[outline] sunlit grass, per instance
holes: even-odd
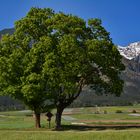
[[[47,131],[0,131],[0,139],[3,140],[38,140],[139,140],[140,136],[140,130],[136,130],[120,131],[108,130],[106,131],[81,131],[75,132],[71,131],[61,132],[51,131],[53,132]]]
[[[67,113],[69,114],[65,114],[66,112],[62,115],[67,115],[76,119],[75,121],[69,121],[62,119],[62,124],[64,125],[68,125],[72,123],[73,122],[83,122],[88,125],[89,124],[93,125],[96,124],[100,125],[103,124],[140,124],[140,116],[132,116],[128,114],[132,113],[132,110],[136,110],[139,114],[140,106],[128,106],[124,107],[120,106],[121,107],[98,107],[100,108],[95,107],[79,108],[74,108],[69,110],[72,110]],[[26,110],[28,111],[14,111],[4,112],[0,112],[0,129],[26,129],[30,128],[30,129],[34,128],[35,124],[33,123],[35,123],[32,111]],[[41,124],[42,128],[48,129],[48,123],[47,118],[44,113],[41,116]],[[53,112],[54,116],[52,117],[51,124],[51,128],[54,128],[55,126],[55,114],[56,110],[53,110]],[[99,114],[95,114],[95,113],[97,109],[101,112]],[[120,110],[124,113],[116,113],[116,110]],[[104,110],[106,110],[107,114],[104,114]]]

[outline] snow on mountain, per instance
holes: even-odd
[[[130,60],[136,57],[140,54],[140,42],[134,42],[136,43],[132,43],[125,47],[119,46],[118,45],[118,49],[121,55]]]

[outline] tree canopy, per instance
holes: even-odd
[[[61,124],[61,116],[64,108],[70,105],[80,94],[84,86],[89,85],[96,90],[99,90],[105,93],[112,93],[119,96],[123,88],[123,82],[119,76],[122,70],[124,70],[124,66],[121,61],[121,57],[109,34],[102,25],[101,19],[89,19],[87,24],[82,18],[69,14],[65,14],[61,12],[56,13],[51,9],[32,8],[25,17],[15,23],[15,33],[12,35],[7,35],[3,37],[0,43],[0,89],[3,93],[8,94],[20,100],[21,100],[33,110],[34,110],[36,115],[40,114],[45,106],[46,100],[50,100],[57,109],[56,120],[56,127],[59,128]]]

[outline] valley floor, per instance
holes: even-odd
[[[34,123],[33,112],[29,110],[19,111],[0,112],[0,140],[56,140],[139,140],[140,138],[140,107],[138,104],[137,106],[133,106],[107,107],[97,107],[75,108],[70,108],[66,109],[63,113],[62,120],[63,129],[60,131],[56,131],[54,130],[55,122],[55,117],[53,116],[51,123],[51,129],[48,128],[48,123],[45,114],[41,114],[41,124],[42,128],[40,129],[35,129],[34,127]],[[55,115],[56,110],[53,110],[53,114]]]

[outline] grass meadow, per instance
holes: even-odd
[[[120,106],[121,107],[97,107],[75,108],[69,108],[64,111],[62,118],[63,129],[60,131],[55,131],[54,127],[55,125],[55,117],[53,116],[51,123],[51,129],[48,128],[48,123],[45,114],[41,114],[41,122],[42,128],[40,129],[35,129],[34,127],[34,123],[33,112],[29,110],[23,111],[18,111],[0,112],[0,140],[83,140],[81,139],[88,140],[139,140],[140,138],[140,106],[128,106],[124,107]],[[53,110],[53,114],[55,115],[56,110]],[[136,113],[133,113],[135,109]],[[120,113],[115,113],[119,111]]]
[[[140,138],[140,130],[121,130],[115,131],[117,130],[98,131],[84,131],[80,132],[70,131],[65,132],[59,131],[61,132],[51,131],[16,131],[9,131],[5,130],[7,131],[0,131],[0,139],[3,140],[139,140]]]

